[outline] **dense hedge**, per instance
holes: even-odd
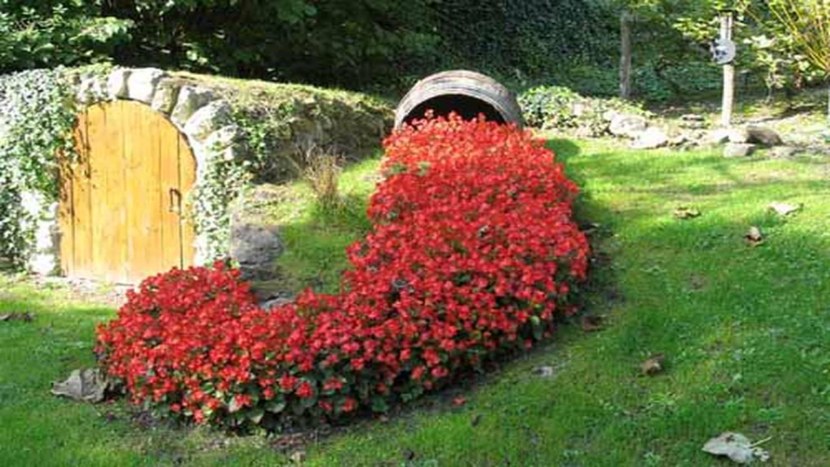
[[[344,276],[342,293],[333,296],[303,292],[294,303],[267,312],[255,306],[246,285],[237,281],[235,272],[218,263],[213,269],[177,270],[145,280],[137,292],[131,292],[117,319],[98,329],[98,351],[107,374],[125,382],[132,399],[173,417],[243,429],[259,426],[277,431],[289,424],[339,420],[362,411],[385,412],[390,404],[404,402],[443,385],[492,358],[529,347],[550,334],[555,316],[573,313],[572,294],[586,274],[588,244],[571,218],[571,202],[578,191],[542,143],[516,128],[480,121],[466,122],[453,118],[418,123],[391,136],[386,142],[385,179],[372,199],[369,213],[375,224],[367,238],[348,249],[352,269]]]

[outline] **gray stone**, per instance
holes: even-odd
[[[748,143],[750,135],[746,128],[731,128],[727,130],[728,141],[731,143],[735,143],[739,144]]]
[[[756,146],[752,144],[744,143],[728,143],[724,148],[724,157],[732,158],[733,157],[744,157],[748,156],[752,154],[756,148]]]
[[[281,297],[271,298],[267,299],[259,304],[260,307],[265,310],[268,311],[278,307],[293,303],[295,301],[294,298],[287,296],[279,296]]]
[[[149,104],[152,102],[156,88],[161,79],[166,76],[165,72],[156,68],[140,68],[131,70],[127,81],[128,85],[127,98]]]
[[[668,137],[662,129],[657,127],[651,127],[637,134],[630,146],[634,149],[656,149],[667,145],[669,141]]]
[[[771,158],[781,159],[785,159],[793,157],[799,153],[799,148],[791,146],[777,146],[770,149],[769,154]]]
[[[778,146],[784,144],[779,134],[770,128],[758,126],[750,126],[746,128],[747,134],[747,143],[758,144],[767,147]]]
[[[106,84],[101,80],[99,76],[92,74],[85,74],[79,77],[79,81],[76,85],[76,93],[75,98],[78,103],[84,105],[90,105],[106,99],[108,91],[107,92]]]
[[[710,131],[707,138],[708,142],[715,145],[720,145],[729,142],[730,129],[719,128],[714,130]]]
[[[667,144],[670,146],[675,147],[681,146],[687,143],[692,142],[687,134],[681,133],[669,139]]]
[[[619,114],[617,111],[613,110],[608,110],[604,112],[603,111],[602,117],[603,121],[611,123],[610,122]]]
[[[115,68],[110,74],[107,80],[107,93],[111,99],[126,98],[128,95],[128,79],[132,70],[124,68]]]
[[[216,100],[198,109],[187,121],[184,127],[184,132],[189,136],[199,142],[204,141],[208,136],[224,126],[230,124],[232,111],[230,106],[225,100]]]
[[[648,126],[647,119],[639,115],[623,114],[617,114],[612,119],[609,126],[609,131],[612,135],[631,138],[635,138],[640,133],[646,130]]]
[[[170,117],[174,124],[183,127],[195,112],[215,99],[213,92],[204,88],[192,86],[182,86],[179,91],[176,104],[171,112]]]
[[[152,100],[150,104],[153,109],[164,114],[170,114],[173,110],[176,104],[179,92],[179,87],[175,81],[171,79],[166,79],[162,78],[157,85]]]
[[[222,151],[233,145],[237,144],[242,138],[242,133],[239,127],[235,125],[227,125],[211,133],[204,141],[204,146],[213,151]]]
[[[231,226],[230,247],[230,256],[239,263],[242,280],[266,279],[271,278],[275,275],[275,262],[277,258],[283,251],[283,246],[278,227],[274,225],[266,225],[247,223],[242,223]]]
[[[691,114],[685,114],[680,117],[682,121],[693,122],[703,122],[705,121],[705,117],[703,115],[690,113]]]

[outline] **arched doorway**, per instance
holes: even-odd
[[[138,102],[120,100],[91,106],[79,114],[75,134],[75,145],[79,158],[73,162],[62,161],[60,173],[60,200],[61,266],[66,276],[124,283],[135,283],[148,276],[176,267],[186,267],[192,264],[194,256],[194,231],[191,223],[183,212],[183,201],[193,187],[196,173],[195,160],[185,137],[161,114]]]

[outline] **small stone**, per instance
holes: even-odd
[[[769,157],[777,159],[787,159],[792,157],[798,154],[799,150],[798,148],[791,146],[776,146],[771,148],[769,152]]]
[[[294,303],[294,299],[290,297],[278,297],[269,299],[263,302],[258,306],[264,310],[269,311],[275,308]]]
[[[166,76],[165,72],[156,68],[140,68],[131,70],[127,80],[128,86],[127,98],[149,104],[152,102],[156,88],[161,79]]]
[[[757,147],[753,144],[743,143],[728,143],[724,148],[723,156],[728,158],[739,157],[744,157],[748,156],[752,154]]]
[[[242,280],[270,278],[274,275],[275,261],[283,250],[283,244],[277,226],[244,223],[231,226],[230,251],[231,257],[239,263]]]
[[[646,118],[638,115],[624,114],[617,114],[612,119],[609,126],[609,132],[615,136],[634,138],[640,133],[646,130],[648,126]]]
[[[749,131],[745,128],[732,128],[727,131],[727,135],[729,143],[736,143],[741,144],[749,142]]]
[[[85,74],[79,77],[80,81],[76,86],[76,91],[75,98],[78,103],[84,105],[90,105],[107,98],[107,92],[106,85],[99,76],[92,74]]]
[[[712,144],[716,145],[720,145],[729,142],[730,129],[725,129],[721,128],[713,130],[708,133],[708,141]]]
[[[672,147],[676,147],[681,146],[690,141],[686,133],[682,133],[669,139],[667,144]]]
[[[110,74],[107,80],[107,93],[111,99],[124,98],[128,97],[128,79],[132,70],[124,68],[115,68]]]
[[[217,100],[209,103],[195,111],[187,121],[184,127],[184,132],[189,136],[200,142],[205,140],[210,134],[230,123],[232,110],[227,102],[221,100]]]
[[[234,145],[242,139],[242,133],[239,127],[235,125],[228,125],[220,128],[209,135],[204,141],[204,146],[212,151],[222,151]]]
[[[747,142],[749,143],[761,145],[767,147],[779,146],[783,144],[783,142],[779,134],[770,128],[758,126],[750,126],[746,128],[747,136]]]
[[[212,92],[205,88],[190,86],[182,86],[179,91],[176,104],[171,112],[170,116],[173,123],[180,127],[184,126],[195,112],[216,98]]]
[[[637,134],[634,140],[631,144],[631,148],[636,149],[656,149],[667,145],[669,141],[668,137],[664,131],[657,127],[651,127]]]
[[[170,114],[175,107],[179,92],[179,87],[174,80],[162,78],[157,84],[150,106],[157,111],[166,114]]]

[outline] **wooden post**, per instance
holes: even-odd
[[[723,88],[721,125],[724,127],[730,128],[733,110],[735,85],[735,65],[731,62],[723,65]],[[722,40],[732,40],[733,16],[731,12],[722,12],[721,19],[720,36]]]
[[[624,10],[621,15],[620,20],[621,46],[620,71],[620,97],[623,99],[630,99],[631,95],[631,68],[632,58],[631,29],[632,15],[628,10]]]

